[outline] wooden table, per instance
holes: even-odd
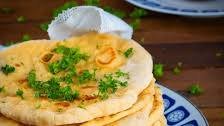
[[[149,11],[149,15],[142,19],[141,26],[134,34],[134,39],[141,43],[153,56],[155,63],[161,63],[165,64],[165,69],[166,69],[164,77],[158,80],[168,87],[177,91],[185,94],[187,88],[193,83],[198,83],[203,87],[204,93],[199,96],[188,96],[190,100],[200,108],[207,118],[211,126],[224,126],[224,56],[216,56],[217,53],[224,53],[224,18],[210,19],[200,19],[183,17],[161,14]],[[12,7],[16,12],[9,14],[4,14],[0,13],[0,42],[2,43],[9,41],[20,41],[23,34],[30,34],[33,39],[39,39],[48,38],[47,33],[39,29],[39,24],[51,20],[52,10],[57,7],[63,4],[66,0],[16,0],[18,1],[10,0],[1,0],[0,7]],[[129,12],[133,10],[133,6],[121,0],[102,0],[101,5],[109,5]],[[182,72],[178,75],[172,74],[172,69],[176,66],[178,62],[183,62],[183,67]],[[17,16],[24,16],[27,18],[27,22],[22,24],[16,22]]]

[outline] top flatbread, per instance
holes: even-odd
[[[8,64],[16,68],[15,72],[6,75],[0,72],[0,81],[1,79],[0,87],[5,86],[5,92],[0,93],[0,113],[7,117],[29,125],[44,125],[44,126],[69,124],[86,122],[95,118],[106,116],[118,113],[131,107],[137,100],[138,96],[148,85],[152,78],[152,60],[150,54],[142,47],[137,43],[131,40],[125,40],[113,35],[91,33],[80,37],[71,38],[65,42],[61,42],[46,40],[40,40],[30,41],[16,45],[0,52],[0,66]],[[41,60],[43,54],[49,53],[53,49],[59,45],[62,45],[68,47],[79,47],[81,51],[86,52],[90,57],[88,61],[77,64],[77,69],[81,70],[86,69],[92,69],[97,66],[100,69],[96,71],[96,75],[99,79],[104,74],[112,72],[119,69],[130,74],[129,75],[128,84],[126,88],[121,88],[115,93],[110,95],[108,99],[104,100],[96,100],[84,101],[85,105],[84,109],[79,107],[80,101],[75,100],[74,102],[64,104],[58,101],[53,101],[46,98],[34,98],[34,91],[28,85],[26,79],[28,73],[35,68],[38,80],[45,81],[53,76],[48,70],[45,64]],[[96,63],[96,58],[103,53],[102,49],[107,48],[113,50],[115,57],[111,63],[100,65]],[[125,58],[121,52],[123,52],[129,48],[133,48],[134,54],[129,58]],[[24,100],[15,95],[18,89],[22,89],[24,93]],[[81,94],[87,94],[90,92],[81,90]],[[36,109],[37,104],[42,106],[40,108]],[[64,110],[58,112],[58,108]]]

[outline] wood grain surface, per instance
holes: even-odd
[[[134,39],[143,45],[153,56],[155,63],[161,63],[165,64],[165,75],[158,81],[164,85],[186,96],[195,104],[196,104],[205,115],[208,121],[211,126],[224,126],[224,56],[216,56],[218,52],[224,54],[224,18],[212,18],[208,19],[204,18],[200,19],[162,14],[148,11],[149,15],[141,20],[141,27],[134,32]],[[31,35],[33,39],[48,39],[47,33],[39,29],[40,23],[46,22],[52,20],[52,11],[57,7],[63,4],[67,0],[0,0],[0,8],[5,7],[9,7],[14,9],[14,13],[6,14],[0,13],[0,44],[10,41],[17,41],[21,40],[23,34],[27,34]],[[134,6],[129,4],[122,0],[101,0],[101,5],[103,6],[107,5],[129,12],[133,10]],[[199,96],[192,96],[186,93],[186,89],[193,83],[198,83],[203,87],[204,93]],[[171,70],[176,66],[178,62],[183,62],[182,72],[178,75],[174,75]],[[25,23],[18,23],[16,20],[18,16],[24,16],[28,19]],[[128,18],[124,21],[131,21]],[[83,2],[78,0],[78,4]]]

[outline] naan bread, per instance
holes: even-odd
[[[148,113],[153,106],[155,92],[154,88],[155,84],[155,80],[153,79],[150,84],[149,87],[142,92],[138,98],[138,101],[130,108],[126,110],[121,112],[114,115],[103,117],[92,120],[89,121],[80,125],[81,126],[103,126],[114,122],[117,121],[122,118],[142,110],[146,106],[147,106],[147,110],[146,113]]]
[[[65,42],[61,42],[46,40],[37,40],[25,42],[11,47],[1,52],[0,53],[0,66],[7,64],[14,66],[16,71],[6,76],[0,71],[0,79],[1,81],[0,86],[4,86],[6,91],[4,93],[0,93],[0,113],[9,118],[16,120],[25,124],[45,126],[81,123],[100,117],[112,115],[128,109],[136,103],[138,96],[148,85],[152,78],[152,59],[149,53],[136,42],[129,40],[125,40],[113,35],[92,33],[83,36],[69,39]],[[128,81],[128,87],[120,89],[114,94],[110,95],[108,99],[104,100],[98,100],[86,103],[85,109],[78,107],[81,102],[75,101],[65,106],[61,103],[44,98],[37,99],[33,97],[34,91],[28,86],[26,81],[27,75],[32,69],[36,70],[38,80],[45,81],[53,76],[47,69],[45,64],[40,60],[45,53],[48,53],[58,45],[63,45],[67,47],[79,47],[81,51],[86,52],[91,56],[87,62],[88,63],[83,63],[77,64],[77,69],[91,69],[96,66],[101,68],[97,76],[99,77],[108,72],[113,72],[118,69],[129,73],[130,77]],[[128,49],[129,48],[133,48],[134,52],[133,56],[127,59],[120,52]],[[24,92],[24,100],[15,95],[18,89],[22,89]],[[61,107],[61,104],[64,110],[59,112],[56,110]],[[42,105],[39,109],[35,107],[37,103]]]
[[[151,90],[154,88],[154,84],[152,84],[140,94],[138,102],[129,109],[112,116],[104,117],[92,120],[88,122],[82,124],[72,125],[70,126],[105,126],[103,125],[112,126],[160,126],[166,126],[166,120],[163,114],[163,108],[160,90],[156,87],[156,94],[152,97],[153,93],[154,95],[154,90]],[[1,122],[0,126],[22,126],[21,124],[17,123],[14,121],[6,118],[2,116],[0,116],[0,122]],[[144,104],[145,107],[138,111],[135,110],[138,110],[142,106],[144,102],[147,104]]]
[[[164,108],[162,96],[160,89],[157,87],[155,87],[155,92],[153,106],[152,106],[149,104],[148,104],[141,110],[133,114],[129,115],[128,116],[123,118],[108,125],[109,126],[152,126],[155,122],[159,121],[163,116],[164,118]]]

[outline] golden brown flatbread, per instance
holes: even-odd
[[[7,75],[0,70],[0,81],[1,79],[0,87],[5,87],[5,92],[0,94],[0,113],[7,117],[22,123],[32,125],[43,125],[45,126],[71,124],[77,123],[77,124],[92,120],[100,117],[112,115],[128,109],[134,105],[137,102],[138,96],[149,84],[153,77],[152,74],[152,59],[150,54],[142,47],[138,43],[131,40],[126,40],[114,35],[92,33],[69,39],[64,41],[34,40],[22,43],[8,48],[0,52],[0,66],[2,67],[8,64],[9,65],[15,67],[15,71]],[[76,48],[72,51],[80,49],[80,51],[88,55],[88,59],[82,60],[75,65],[77,71],[77,74],[81,76],[86,69],[92,72],[96,67],[96,74],[95,72],[96,79],[101,80],[107,73],[114,73],[119,70],[129,74],[129,77],[127,81],[127,87],[118,89],[115,93],[110,93],[107,100],[101,100],[97,97],[96,99],[92,100],[92,97],[98,96],[99,83],[94,80],[88,81],[86,85],[89,89],[82,89],[86,86],[80,87],[75,83],[70,85],[72,90],[78,90],[81,96],[79,100],[75,100],[71,102],[64,102],[48,99],[51,95],[44,93],[41,95],[32,88],[28,85],[27,78],[29,74],[34,69],[36,73],[36,81],[46,82],[57,81],[55,80],[49,80],[55,77],[60,77],[64,76],[64,71],[54,74],[50,73],[48,66],[50,63],[58,63],[62,57],[59,53],[55,53],[53,50],[60,46],[63,46],[67,48]],[[66,59],[61,64],[61,68],[64,68],[63,63],[68,64]],[[80,104],[84,104],[85,108],[86,109],[80,108]],[[40,95],[39,99],[34,97],[34,94]],[[128,54],[123,54],[129,49],[131,49]],[[131,56],[129,57],[130,51],[134,51]],[[65,82],[59,84],[65,86]],[[75,96],[68,96],[68,99]],[[74,62],[79,59],[76,57],[75,61]],[[51,65],[55,68],[55,64]],[[20,93],[22,89],[23,94]],[[73,79],[77,81],[77,78]],[[85,100],[90,98],[91,100]]]

